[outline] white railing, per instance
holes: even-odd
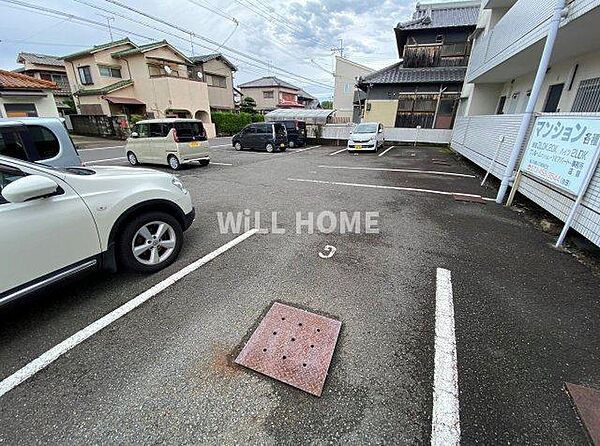
[[[505,168],[517,135],[522,115],[487,115],[483,116],[457,117],[451,142],[451,148],[486,170],[491,167],[490,174],[500,178]],[[575,217],[572,227],[595,244],[600,247],[600,167],[596,171]],[[561,220],[565,220],[574,202],[575,198],[545,184],[538,180],[524,176],[518,191]],[[575,116],[571,114],[552,114],[556,116]],[[592,114],[586,114],[600,117],[600,113]]]
[[[468,82],[472,82],[478,77],[544,38],[546,35],[554,4],[554,0],[518,0],[488,33],[484,36],[477,38],[472,51],[466,78]],[[568,7],[569,15],[561,20],[561,27],[565,25],[600,5],[600,0],[573,0]]]
[[[394,143],[410,142],[439,144],[449,144],[452,136],[452,130],[440,129],[392,128],[384,128],[384,135],[386,142],[396,142]],[[322,128],[322,139],[347,140],[354,126],[352,125],[327,125]],[[308,136],[312,135],[309,128]]]

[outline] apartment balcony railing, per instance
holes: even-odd
[[[477,38],[472,49],[469,68],[467,75],[467,81],[472,82],[490,70],[530,47],[545,37],[555,2],[551,0],[518,0],[498,22],[495,26],[484,35]],[[568,15],[561,21],[561,26],[563,26],[594,8],[600,5],[600,0],[572,0],[568,2]]]

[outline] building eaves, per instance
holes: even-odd
[[[74,93],[77,96],[89,96],[102,95],[133,85],[133,81],[129,79],[123,80],[107,86],[101,88],[91,89],[82,89]]]
[[[99,51],[122,45],[128,43],[134,46],[136,46],[128,37],[123,39],[94,46],[85,50],[74,53],[67,55],[62,58],[64,60],[70,60],[89,55]]]
[[[27,62],[36,64],[41,65],[51,66],[64,67],[64,61],[60,57],[56,56],[23,52],[18,53],[17,62],[19,63],[23,63]]]
[[[234,71],[237,71],[237,67],[223,55],[220,53],[213,53],[209,54],[189,57],[189,58],[194,64],[200,63],[204,63],[214,59],[220,59]]]
[[[371,84],[375,85],[380,84],[424,83],[455,82],[463,82],[466,74],[467,67],[441,67],[419,68],[404,68],[401,61],[393,65],[365,76],[358,81],[362,85]]]

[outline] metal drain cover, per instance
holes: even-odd
[[[567,383],[566,386],[568,391],[571,396],[582,421],[594,445],[600,446],[600,391],[578,385]]]
[[[236,363],[317,396],[321,395],[341,326],[341,322],[280,303],[274,303],[236,359]]]
[[[468,202],[472,202],[481,204],[485,204],[486,203],[481,196],[471,196],[467,195],[453,194],[453,197],[455,201]]]

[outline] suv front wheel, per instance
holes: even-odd
[[[178,220],[169,214],[161,212],[147,212],[134,218],[126,224],[121,236],[117,242],[117,250],[122,265],[128,270],[145,273],[151,273],[161,270],[175,261],[178,256],[182,246],[183,230]]]

